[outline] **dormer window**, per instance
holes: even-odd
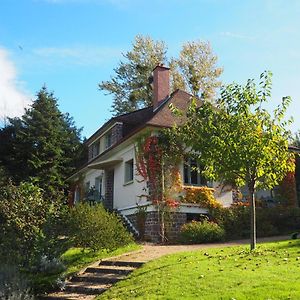
[[[100,152],[100,140],[98,140],[95,142],[91,145],[90,144],[89,151],[89,160],[90,160],[98,156]]]
[[[105,147],[106,149],[112,146],[112,132],[110,131],[106,134],[105,139]]]

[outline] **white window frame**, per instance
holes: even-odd
[[[185,160],[183,164],[183,184],[186,186],[208,186],[208,181],[206,181],[206,184],[202,183],[203,179],[199,171],[201,168],[200,164],[195,159],[189,158]],[[197,172],[197,183],[192,183],[192,178],[191,174],[193,171]],[[192,164],[195,163],[197,170],[192,170]],[[186,175],[185,173],[187,169],[187,181],[186,179]]]
[[[128,160],[124,163],[124,185],[126,185],[132,183],[133,183],[134,175],[134,160],[133,158]]]
[[[102,196],[103,188],[103,177],[101,174],[99,177],[98,175],[95,179],[95,191],[96,189],[99,193],[99,194],[100,199],[103,195]]]

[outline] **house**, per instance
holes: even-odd
[[[141,196],[148,192],[145,182],[141,182],[136,170],[135,143],[138,136],[147,131],[156,132],[162,128],[171,127],[178,121],[169,108],[170,103],[182,110],[186,109],[190,103],[191,95],[179,89],[170,94],[169,69],[163,66],[157,66],[153,71],[153,106],[112,118],[87,139],[86,143],[88,147],[88,162],[68,179],[73,183],[73,187],[71,196],[72,202],[76,203],[85,196],[92,201],[96,200],[101,201],[107,209],[116,211],[124,217],[136,228],[136,218],[137,206],[144,206],[147,211],[147,217],[145,225],[145,234],[153,240],[157,240],[158,236],[157,212],[155,207],[146,198],[142,199]],[[183,223],[207,212],[208,210],[196,204],[182,203],[175,213],[173,230],[175,234]],[[191,166],[194,162],[188,164],[180,163],[179,170],[184,186],[200,186],[204,184],[200,175]],[[215,190],[215,197],[223,206],[229,206],[233,203],[234,192],[230,189],[221,189],[217,183],[210,184]]]

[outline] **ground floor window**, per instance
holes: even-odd
[[[207,181],[201,174],[201,166],[195,159],[189,158],[184,162],[184,184],[186,185],[199,186],[203,186],[207,185]]]
[[[102,176],[99,176],[95,178],[95,189],[97,200],[99,199],[100,200],[103,194],[102,192],[102,188],[103,178]]]

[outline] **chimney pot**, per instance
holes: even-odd
[[[169,98],[170,90],[170,84],[169,71],[170,69],[162,65],[158,65],[154,68],[153,73],[153,107],[154,111],[168,96]]]

